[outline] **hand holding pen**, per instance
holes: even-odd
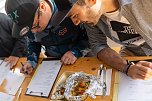
[[[21,73],[27,74],[31,74],[33,70],[32,65],[28,62],[27,62],[24,64],[21,62],[22,67],[20,71],[21,71]]]

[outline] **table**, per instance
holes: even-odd
[[[87,57],[83,58],[79,58],[76,62],[75,64],[71,65],[63,65],[59,73],[55,83],[54,86],[62,74],[63,73],[67,71],[71,71],[76,72],[82,71],[89,74],[96,75],[97,75],[98,67],[99,69],[100,64],[104,63],[103,62],[98,60],[96,57]],[[22,93],[19,99],[19,101],[50,101],[51,93],[49,98],[34,97],[32,96],[25,95],[26,89],[31,79],[33,74],[29,77],[26,77],[26,78],[21,86],[23,89]],[[115,80],[115,73],[118,71],[112,68],[113,72],[112,71],[112,76],[111,89],[110,96],[103,97],[101,96],[97,96],[96,100],[95,98],[94,100],[88,97],[86,100],[87,101],[112,101],[113,97],[113,92]],[[152,57],[123,57],[126,59],[133,60],[137,60],[152,59]],[[20,68],[21,66],[20,62],[23,62],[23,64],[26,60],[26,58],[20,58],[16,66],[16,68]],[[7,82],[8,81],[4,81],[4,82],[0,88],[0,91],[5,92],[5,86]],[[39,59],[39,64],[42,60],[43,59]],[[107,68],[111,68],[112,67],[106,66]],[[18,94],[17,92],[16,96]],[[15,99],[13,100],[15,101]]]

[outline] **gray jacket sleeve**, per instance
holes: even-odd
[[[89,40],[89,42],[91,46],[93,52],[97,55],[98,52],[107,47],[109,47],[107,43],[107,40],[106,35],[102,32],[103,31],[98,28],[100,27],[95,26],[85,25],[87,32]]]

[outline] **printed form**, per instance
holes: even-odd
[[[7,75],[6,78],[7,82],[6,86],[5,90],[6,88],[6,93],[13,95],[16,95],[17,92],[23,82],[25,78],[25,75],[21,73],[20,74],[20,69],[18,69],[14,72],[10,71]]]
[[[60,60],[55,60],[51,61],[43,61],[42,63],[37,69],[29,85],[28,85],[26,94],[28,95],[39,96],[44,97],[48,97],[55,81],[59,71],[61,67],[61,63]]]
[[[5,65],[8,63],[2,60],[0,60],[0,86],[2,84],[5,79],[7,82],[5,86],[6,93],[8,94],[15,95],[17,92],[19,88],[23,82],[25,78],[25,77],[21,72],[20,74],[20,69],[17,68],[16,67],[14,72],[10,70],[10,65]]]
[[[118,101],[152,101],[152,79],[146,80],[134,80],[122,73],[119,73],[118,91]]]
[[[4,62],[4,60],[0,60],[0,85],[1,85],[6,77],[10,70],[10,65],[7,65],[6,67],[7,62]]]

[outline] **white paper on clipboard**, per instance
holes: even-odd
[[[134,80],[130,77],[125,75],[126,74],[120,73],[119,74],[118,90],[118,101],[152,101],[152,92],[151,94],[152,90],[152,78],[147,80]]]
[[[37,69],[33,77],[32,78],[32,79],[27,88],[26,94],[29,95],[36,96],[45,97],[49,97],[49,95],[55,81],[59,71],[61,67],[61,63],[60,60],[52,60],[50,61],[43,61],[42,63]]]

